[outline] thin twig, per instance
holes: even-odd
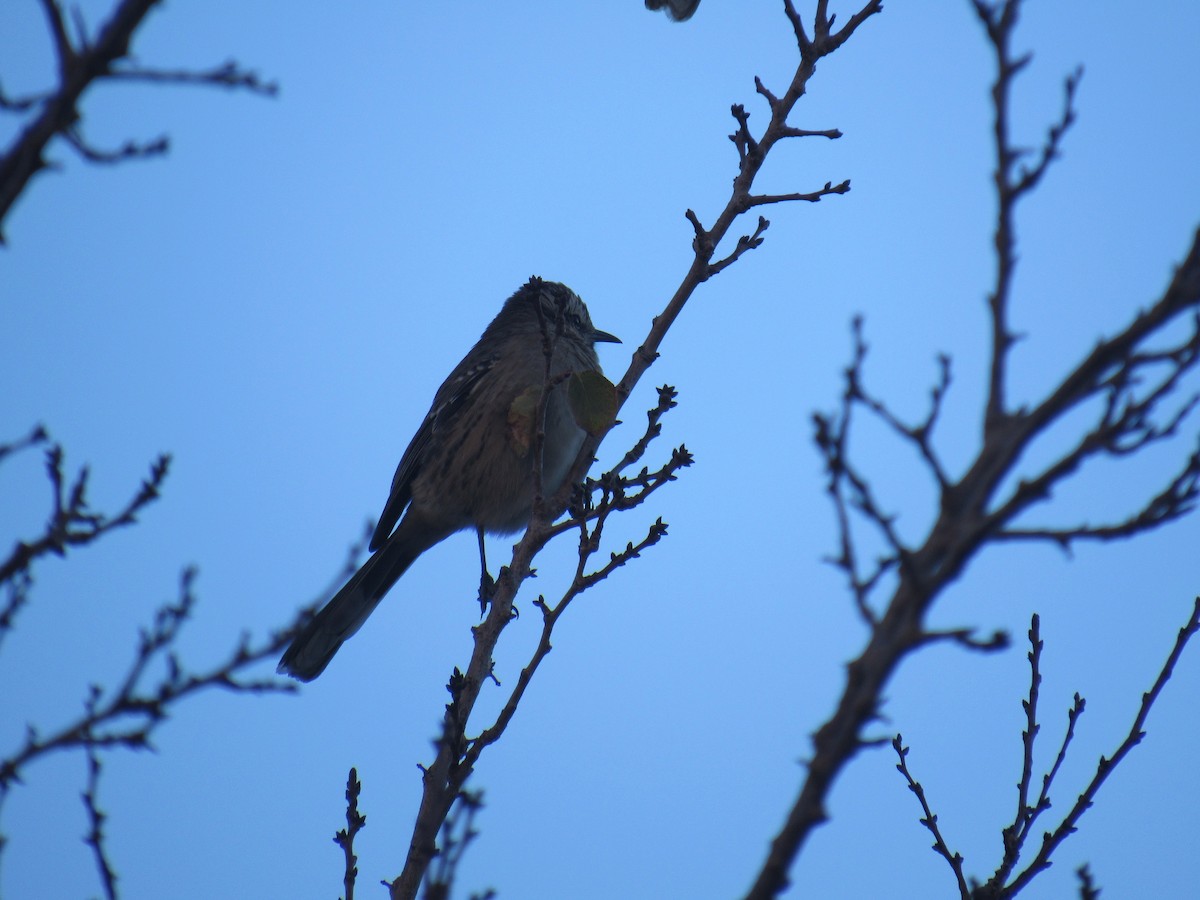
[[[365,827],[366,817],[359,812],[358,801],[361,791],[361,783],[358,778],[356,768],[352,767],[348,774],[345,796],[347,804],[346,809],[346,828],[337,830],[333,840],[343,851],[345,864],[344,869],[343,882],[345,890],[345,900],[354,900],[355,885],[358,872],[357,863],[358,859],[353,846],[356,835]]]
[[[15,203],[37,173],[52,167],[46,158],[46,150],[55,137],[64,137],[87,161],[109,163],[155,155],[165,149],[165,139],[144,143],[129,141],[118,151],[98,151],[88,145],[76,132],[80,118],[79,104],[86,90],[98,81],[118,79],[171,83],[193,83],[242,89],[264,95],[273,95],[278,87],[230,63],[205,71],[193,72],[147,69],[136,67],[122,69],[119,63],[128,57],[133,38],[159,0],[119,0],[107,19],[90,39],[78,10],[74,8],[76,37],[73,43],[58,0],[39,0],[46,18],[57,65],[56,84],[23,98],[0,98],[0,109],[31,115],[17,136],[0,155],[0,245],[4,242],[2,226]]]
[[[86,787],[82,795],[82,799],[88,815],[89,829],[84,841],[92,850],[107,900],[116,900],[117,894],[116,887],[117,877],[107,854],[105,843],[104,824],[107,816],[98,806],[98,789],[101,770],[101,764],[95,744],[87,743],[85,749],[88,771]]]
[[[1101,890],[1096,886],[1088,865],[1085,863],[1076,870],[1076,874],[1079,880],[1079,896],[1080,900],[1098,900]]]
[[[932,811],[929,805],[922,785],[913,777],[908,768],[906,758],[911,750],[903,746],[902,735],[897,734],[891,743],[899,759],[896,768],[904,777],[910,789],[918,799],[924,815],[919,821],[930,831],[934,838],[932,849],[945,859],[954,873],[961,897],[965,900],[969,900],[971,894],[963,870],[963,858],[960,853],[951,852],[942,835],[938,826],[938,818]]]
[[[1052,831],[1046,833],[1036,856],[1022,872],[1006,887],[1004,896],[1013,897],[1040,872],[1049,867],[1052,855],[1065,839],[1076,831],[1083,814],[1090,809],[1101,786],[1132,749],[1138,745],[1146,735],[1144,729],[1149,714],[1162,692],[1189,641],[1200,629],[1200,596],[1196,596],[1189,620],[1179,630],[1174,645],[1150,690],[1145,693],[1128,734],[1111,757],[1101,756],[1093,777],[1058,826]]]
[[[23,744],[9,756],[0,760],[0,798],[21,778],[25,769],[33,762],[52,753],[81,749],[121,747],[134,750],[152,747],[151,738],[179,704],[190,696],[213,689],[250,694],[295,692],[296,686],[290,681],[247,675],[263,661],[277,656],[290,642],[295,633],[354,569],[354,560],[361,554],[362,544],[351,548],[347,561],[330,586],[321,592],[315,600],[300,611],[289,626],[254,643],[244,634],[228,656],[206,670],[193,671],[184,665],[175,650],[181,631],[190,619],[196,603],[193,588],[196,572],[189,568],[182,573],[178,599],[157,609],[152,626],[141,631],[132,661],[115,688],[104,691],[92,687],[83,715],[46,737],[32,725],[28,726]],[[148,679],[147,674],[161,666],[166,671],[156,679]]]

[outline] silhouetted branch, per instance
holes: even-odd
[[[657,389],[658,395],[658,404],[647,412],[648,424],[644,434],[625,455],[619,463],[613,467],[613,472],[620,473],[630,466],[640,461],[651,442],[661,434],[661,419],[665,413],[676,406],[677,391],[672,385],[663,385]],[[573,518],[579,514],[572,512]]]
[[[870,394],[864,387],[861,371],[867,348],[862,335],[862,317],[857,317],[852,321],[856,347],[855,362],[847,376],[848,387],[853,399],[861,402],[899,436],[913,445],[918,451],[935,480],[940,491],[944,491],[949,485],[949,477],[935,450],[932,442],[933,432],[941,412],[943,401],[951,383],[951,358],[943,353],[938,356],[939,379],[930,390],[930,409],[924,420],[914,425],[906,424],[888,408],[884,402]]]
[[[425,885],[424,900],[450,900],[455,879],[465,851],[478,834],[474,826],[475,817],[483,807],[483,791],[462,791],[443,825],[440,852],[434,861]],[[472,895],[480,900],[490,900],[496,896],[495,891],[489,888],[481,895]]]
[[[355,884],[358,872],[357,865],[357,856],[354,852],[353,844],[356,836],[366,824],[366,817],[360,814],[358,807],[358,800],[361,790],[361,783],[358,778],[356,769],[352,767],[349,771],[345,795],[347,803],[346,815],[347,827],[336,832],[333,840],[344,851],[345,865],[343,881],[345,889],[345,900],[354,900]]]
[[[896,515],[884,511],[867,478],[851,461],[848,446],[856,405],[866,405],[880,415],[889,415],[881,403],[870,401],[863,387],[863,368],[868,348],[863,338],[861,317],[856,316],[852,323],[853,343],[852,363],[845,369],[845,387],[838,412],[833,415],[813,414],[814,439],[825,460],[827,477],[826,490],[834,506],[838,527],[839,554],[825,559],[844,572],[860,615],[869,626],[877,625],[877,616],[867,599],[884,575],[899,567],[908,565],[909,552],[895,528]],[[887,550],[865,574],[860,567],[851,522],[853,512],[879,531]]]
[[[1019,779],[1017,808],[1012,823],[1002,830],[1003,853],[1001,862],[984,889],[993,890],[1008,878],[1019,859],[1020,854],[1034,822],[1040,814],[1050,807],[1049,789],[1065,757],[1067,749],[1074,734],[1075,723],[1085,707],[1083,699],[1078,693],[1068,719],[1068,728],[1052,769],[1043,778],[1042,789],[1036,802],[1031,805],[1028,801],[1032,780],[1034,746],[1040,727],[1037,717],[1037,707],[1041,683],[1040,664],[1044,643],[1040,637],[1040,617],[1035,613],[1032,617],[1028,636],[1031,648],[1027,655],[1030,665],[1030,686],[1027,700],[1021,701],[1026,717],[1026,726],[1022,733],[1023,758],[1021,775]]]
[[[1015,148],[1010,135],[1010,93],[1015,78],[1031,60],[1030,54],[1014,59],[1010,47],[1021,5],[1020,0],[970,0],[987,33],[995,58],[997,76],[992,88],[993,126],[993,143],[996,162],[993,176],[998,202],[994,245],[997,261],[995,282],[988,299],[992,322],[991,368],[985,422],[985,433],[1002,424],[1009,413],[1006,399],[1007,357],[1016,339],[1008,324],[1008,305],[1016,263],[1014,222],[1017,203],[1036,186],[1058,154],[1062,139],[1075,119],[1074,100],[1081,69],[1066,79],[1064,110],[1059,120],[1050,127],[1038,161],[1032,168],[1016,168],[1025,152]]]
[[[923,645],[938,642],[952,642],[967,650],[984,653],[1000,651],[1008,648],[1011,643],[1010,635],[1002,630],[995,631],[989,636],[985,638],[980,638],[976,636],[977,629],[969,628],[958,628],[960,629],[925,631],[919,636],[919,644]]]
[[[63,137],[87,162],[112,163],[162,154],[167,148],[166,137],[149,142],[129,141],[116,151],[95,150],[82,137],[78,129],[82,118],[81,100],[86,90],[97,81],[118,80],[176,84],[199,84],[246,90],[263,95],[275,95],[278,85],[262,81],[255,73],[243,70],[232,62],[203,71],[189,72],[119,65],[129,56],[132,39],[159,0],[119,0],[94,35],[89,35],[80,11],[73,7],[75,36],[70,35],[59,0],[40,0],[56,57],[57,79],[52,87],[14,99],[0,93],[0,108],[8,112],[29,115],[22,130],[0,156],[0,243],[4,243],[2,226],[11,208],[36,174],[51,166],[44,154],[54,137]]]
[[[951,852],[942,836],[937,824],[938,818],[931,810],[922,786],[911,774],[907,766],[906,758],[910,750],[903,746],[902,736],[898,733],[893,740],[892,745],[899,759],[896,768],[904,777],[910,789],[917,797],[924,814],[919,821],[930,831],[934,838],[932,849],[946,860],[954,873],[960,892],[960,896],[966,900],[971,896],[963,871],[963,856],[956,852]]]
[[[133,67],[118,68],[109,73],[108,78],[120,81],[136,81],[160,84],[179,84],[215,86],[230,89],[241,89],[273,98],[280,90],[276,81],[263,81],[256,72],[242,69],[234,60],[229,61],[204,71],[173,70]]]
[[[665,464],[652,473],[646,466],[633,476],[620,473],[642,459],[650,443],[661,434],[661,416],[675,405],[675,389],[665,386],[659,389],[657,405],[647,413],[647,428],[616,466],[599,477],[574,486],[567,519],[555,524],[544,519],[544,511],[555,507],[561,498],[540,507],[509,565],[501,570],[486,619],[474,628],[475,650],[465,673],[456,667],[447,685],[451,700],[446,709],[433,763],[423,768],[423,795],[403,872],[388,886],[392,897],[414,898],[431,862],[447,849],[436,844],[439,832],[445,841],[447,818],[485,749],[500,738],[511,721],[538,666],[550,650],[553,627],[573,599],[665,536],[666,525],[658,518],[641,541],[611,554],[607,564],[587,574],[587,561],[600,550],[603,528],[609,514],[639,507],[651,494],[677,477],[678,470],[691,464],[692,458],[684,446],[675,449]],[[489,680],[499,685],[493,673],[492,655],[500,634],[513,617],[512,602],[521,580],[529,576],[531,559],[551,539],[573,529],[581,533],[575,577],[557,604],[550,607],[541,596],[534,603],[543,613],[543,630],[539,643],[496,719],[475,738],[467,737],[466,727],[482,684]]]
[[[758,248],[762,244],[764,239],[762,236],[770,225],[769,220],[759,215],[757,227],[751,235],[743,235],[739,237],[734,249],[727,257],[709,266],[709,276],[714,275],[736,262],[746,251]]]
[[[169,140],[165,135],[145,143],[128,141],[115,150],[101,150],[94,147],[83,138],[80,128],[76,125],[64,130],[61,135],[72,148],[86,161],[99,164],[116,164],[135,159],[163,155],[169,150]]]
[[[107,900],[116,900],[117,895],[116,886],[117,878],[107,854],[105,844],[104,823],[107,817],[99,807],[97,796],[101,765],[95,745],[88,742],[85,746],[85,753],[88,765],[88,773],[87,784],[82,797],[89,821],[89,831],[84,841],[92,850]]]
[[[16,113],[22,113],[46,101],[50,94],[46,92],[39,92],[17,97],[9,96],[0,86],[0,111]]]
[[[1075,732],[1076,724],[1086,705],[1078,692],[1068,713],[1068,726],[1054,763],[1042,778],[1042,786],[1036,801],[1030,802],[1034,746],[1040,727],[1036,714],[1041,683],[1040,664],[1043,643],[1040,637],[1040,618],[1034,613],[1028,635],[1030,642],[1030,685],[1028,699],[1021,702],[1026,716],[1026,726],[1022,733],[1022,770],[1018,785],[1017,809],[1013,821],[1002,830],[1002,861],[987,882],[981,885],[972,879],[970,887],[964,877],[962,855],[950,851],[921,786],[907,769],[906,758],[909,752],[898,734],[892,743],[899,757],[898,769],[917,798],[924,814],[920,821],[935,837],[933,849],[946,859],[955,874],[961,897],[973,900],[1007,900],[1017,895],[1037,874],[1050,866],[1052,854],[1068,836],[1074,833],[1084,812],[1090,808],[1101,785],[1128,753],[1145,737],[1144,726],[1150,711],[1170,677],[1188,642],[1200,629],[1200,599],[1198,595],[1188,620],[1178,633],[1176,640],[1152,688],[1145,694],[1128,735],[1111,758],[1101,757],[1095,774],[1074,805],[1055,829],[1044,834],[1041,846],[1035,857],[1017,877],[1009,880],[1019,861],[1035,822],[1042,813],[1051,808],[1050,788],[1063,763]],[[1085,867],[1078,872],[1081,882],[1081,896],[1095,898],[1098,894]]]
[[[1018,850],[1027,828],[1039,810],[1029,806],[1028,800],[1033,764],[1034,747],[1040,727],[1037,720],[1037,706],[1041,682],[1040,661],[1044,643],[1040,638],[1040,617],[1034,613],[1028,634],[1031,646],[1028,656],[1031,671],[1029,696],[1022,704],[1026,717],[1026,727],[1022,733],[1023,757],[1022,773],[1018,783],[1018,799],[1016,812],[1012,824],[1004,830],[1005,860],[1010,857],[1010,846]]]
[[[151,628],[142,630],[133,661],[116,689],[106,692],[93,684],[82,717],[46,738],[30,725],[23,746],[14,754],[0,761],[0,791],[7,790],[30,761],[54,751],[88,747],[124,747],[139,750],[150,746],[151,733],[162,724],[175,704],[192,694],[215,686],[238,692],[257,693],[293,690],[293,685],[281,681],[246,679],[240,675],[248,666],[277,652],[286,642],[279,636],[267,642],[267,647],[252,647],[245,636],[227,660],[204,673],[185,672],[172,648],[184,624],[191,616],[196,601],[192,589],[195,573],[191,568],[183,573],[178,600],[160,607]],[[165,666],[166,674],[151,686],[142,685],[150,664]]]
[[[1084,813],[1090,809],[1101,786],[1132,749],[1138,745],[1145,736],[1144,726],[1150,711],[1162,692],[1189,641],[1200,629],[1200,596],[1196,596],[1190,617],[1178,633],[1173,647],[1150,690],[1143,694],[1142,700],[1130,730],[1125,738],[1111,757],[1101,756],[1095,774],[1061,822],[1053,831],[1045,833],[1040,847],[1035,857],[1021,873],[1009,884],[990,897],[1013,897],[1039,873],[1050,866],[1051,856],[1067,837],[1075,832]],[[1076,696],[1076,707],[1082,711],[1082,701]],[[1071,729],[1078,713],[1071,716]]]
[[[932,410],[924,422],[909,426],[863,386],[864,345],[856,323],[855,349],[839,411],[814,417],[814,440],[825,463],[839,534],[838,551],[830,560],[846,573],[855,605],[871,632],[860,655],[848,665],[844,688],[833,715],[818,729],[803,785],[747,897],[765,900],[785,889],[788,869],[814,828],[826,820],[825,800],[836,777],[865,745],[864,728],[878,717],[885,687],[905,657],[931,640],[923,624],[930,606],[988,543],[1022,537],[1047,537],[1065,544],[1077,537],[1101,538],[1139,533],[1177,519],[1194,508],[1198,482],[1196,454],[1183,463],[1165,489],[1122,523],[1071,530],[1014,528],[1014,520],[1050,497],[1053,488],[1095,456],[1125,457],[1176,435],[1195,400],[1186,400],[1171,411],[1165,408],[1200,357],[1200,231],[1159,299],[1112,336],[1103,340],[1035,405],[1012,410],[1005,395],[1009,349],[1015,339],[1007,318],[1015,260],[1015,206],[1045,175],[1073,118],[1078,72],[1067,79],[1064,113],[1050,129],[1038,159],[1028,168],[1017,168],[1022,154],[1010,143],[1008,98],[1012,80],[1029,58],[1012,59],[1009,48],[1020,0],[994,4],[972,0],[986,27],[998,63],[993,95],[998,208],[996,229],[997,277],[990,295],[992,358],[982,447],[956,480],[940,462],[930,439],[949,383],[949,363],[943,359],[941,378],[932,390]],[[933,525],[921,540],[905,544],[894,527],[895,517],[850,457],[848,437],[856,405],[864,405],[919,451],[940,489]],[[1071,450],[1029,477],[1017,479],[1018,467],[1035,441],[1082,404],[1094,400],[1095,420]],[[873,567],[862,566],[851,523],[856,516],[880,534],[885,551]],[[1167,350],[1155,348],[1181,320],[1192,320],[1192,334]],[[870,599],[886,574],[896,578],[890,597],[880,612]],[[788,1],[784,3],[802,48],[808,38],[803,24]],[[817,12],[818,42],[823,3]],[[971,631],[950,632],[955,640]],[[748,145],[746,160],[755,159]]]
[[[1083,524],[1070,528],[1005,528],[996,532],[994,540],[1046,540],[1057,544],[1065,551],[1069,551],[1074,541],[1085,540],[1105,541],[1126,538],[1182,517],[1193,510],[1200,492],[1200,448],[1188,458],[1163,491],[1151,498],[1142,508],[1121,521],[1106,525]]]
[[[817,202],[825,196],[845,194],[850,191],[850,184],[848,180],[835,185],[828,181],[821,189],[810,192],[795,192],[784,194],[760,195],[749,195],[745,201],[749,207],[798,201],[809,202]],[[791,136],[789,133],[783,136]]]
[[[46,737],[30,723],[21,747],[0,760],[0,801],[21,777],[25,768],[36,760],[55,751],[122,747],[136,750],[150,747],[152,735],[184,699],[216,687],[235,693],[292,693],[297,687],[291,682],[270,677],[261,679],[248,673],[262,661],[276,657],[306,620],[350,574],[366,540],[365,534],[362,543],[351,549],[347,561],[330,586],[298,614],[294,621],[286,628],[255,642],[246,634],[223,660],[204,670],[191,670],[182,663],[175,649],[181,631],[193,613],[196,601],[193,589],[195,570],[186,568],[181,578],[178,599],[157,609],[152,626],[141,630],[133,659],[113,690],[91,685],[82,715]]]
[[[1090,870],[1086,863],[1076,870],[1076,874],[1080,882],[1080,889],[1079,894],[1080,900],[1098,900],[1101,890],[1095,886]]]
[[[43,426],[39,424],[33,428],[27,436],[18,439],[8,444],[0,444],[0,462],[3,462],[6,457],[14,453],[18,453],[33,446],[43,444],[49,440],[48,434]]]
[[[466,672],[457,673],[436,760],[424,770],[422,798],[404,869],[389,887],[393,900],[414,897],[431,859],[437,852],[435,835],[488,739],[506,724],[504,714],[471,745],[466,758],[458,759],[453,752],[484,682],[492,678],[492,655],[500,634],[512,616],[512,599],[523,580],[529,576],[532,559],[552,536],[566,527],[580,527],[581,562],[575,582],[583,576],[583,558],[603,524],[601,509],[625,506],[673,478],[675,469],[690,463],[690,456],[682,446],[658,473],[643,472],[645,480],[633,497],[623,492],[627,481],[598,480],[607,498],[569,526],[554,526],[543,513],[569,506],[575,486],[583,481],[604,434],[588,436],[558,494],[547,503],[535,503],[534,516],[509,565],[501,570],[486,619],[474,629],[475,648]],[[738,171],[729,200],[708,230],[691,209],[686,214],[694,232],[692,265],[674,295],[653,322],[649,334],[637,349],[615,392],[618,412],[657,355],[664,337],[698,285],[760,242],[767,223],[762,219],[754,234],[744,236],[726,259],[713,263],[714,253],[738,217],[753,206],[752,186],[771,148],[780,140],[798,135],[795,128],[786,121],[805,89],[818,61],[843,44],[860,24],[881,9],[881,0],[871,0],[838,32],[832,30],[833,18],[826,16],[820,3],[813,38],[797,30],[799,61],[790,85],[779,97],[757,82],[759,93],[767,99],[771,117],[761,136],[751,136],[744,117],[735,113],[743,138],[733,140],[739,149]],[[592,574],[601,576],[659,539],[666,527],[656,522],[643,541],[614,556],[606,569]],[[573,595],[569,593],[553,610],[540,600],[545,626]],[[549,649],[547,640],[525,669],[530,672]],[[529,678],[524,672],[512,697],[518,698]],[[791,0],[785,0],[785,14],[798,23]],[[840,193],[849,188],[848,182],[820,193]],[[638,456],[640,443],[627,455]],[[589,533],[587,523],[596,523]]]
[[[662,340],[698,286],[713,274],[712,260],[717,248],[728,235],[738,217],[752,207],[748,203],[756,179],[772,148],[781,140],[796,136],[796,128],[787,121],[813,75],[817,61],[835,51],[868,18],[882,9],[880,0],[868,1],[839,32],[832,31],[832,21],[819,14],[813,40],[807,37],[791,0],[785,0],[785,13],[795,28],[800,59],[786,91],[777,96],[756,78],[756,92],[767,101],[770,117],[762,133],[754,137],[735,112],[739,125],[733,141],[739,148],[738,170],[729,199],[711,227],[706,229],[695,212],[689,209],[686,214],[694,233],[692,263],[682,282],[664,309],[656,318],[646,339],[636,352],[627,371],[617,386],[619,404],[623,404],[644,373],[657,357]],[[599,439],[586,441],[576,466],[576,476],[581,479],[587,463],[594,456]],[[823,136],[834,139],[841,133],[830,129]],[[850,183],[842,182],[847,190]]]
[[[46,452],[46,468],[52,491],[52,506],[44,531],[37,537],[17,542],[7,558],[0,559],[0,585],[4,585],[5,597],[0,603],[0,643],[13,628],[16,616],[27,601],[29,588],[32,584],[31,568],[38,559],[49,554],[64,556],[69,548],[90,545],[109,531],[134,524],[140,511],[156,499],[169,469],[169,455],[160,455],[151,466],[150,475],[124,507],[112,516],[91,511],[88,505],[87,492],[90,474],[88,467],[82,467],[69,485],[63,469],[64,453],[60,445],[52,444]],[[28,437],[7,445],[0,445],[0,462],[23,450],[49,443],[49,435],[42,426],[37,426]]]

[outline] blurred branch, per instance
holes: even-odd
[[[0,91],[0,110],[29,116],[21,131],[0,157],[0,243],[4,243],[3,224],[9,212],[35,175],[52,165],[45,158],[46,149],[55,136],[64,138],[85,160],[104,164],[162,154],[167,148],[166,137],[146,143],[128,140],[118,151],[94,150],[79,134],[83,93],[94,83],[106,80],[119,80],[179,84],[199,84],[241,89],[264,95],[274,95],[278,89],[275,83],[262,81],[255,73],[242,70],[233,62],[196,72],[165,70],[132,66],[121,68],[119,64],[129,56],[131,41],[158,0],[118,0],[106,22],[90,37],[78,9],[73,9],[75,19],[74,38],[69,32],[59,0],[41,0],[57,63],[57,83],[52,87],[21,97],[9,97]]]
[[[109,860],[105,846],[104,823],[107,817],[99,807],[97,795],[101,769],[100,759],[94,744],[89,743],[85,747],[88,770],[87,784],[82,796],[83,802],[88,815],[90,829],[84,841],[92,850],[107,900],[116,900],[117,895],[116,886],[117,877]]]
[[[165,135],[146,143],[128,141],[116,150],[99,150],[85,140],[77,124],[65,130],[61,135],[73,149],[86,161],[98,164],[116,164],[134,159],[151,157],[165,154],[169,148],[169,142]]]
[[[244,70],[232,59],[210,69],[201,71],[173,70],[133,67],[115,69],[107,75],[111,80],[145,82],[159,84],[176,84],[203,85],[245,90],[269,97],[278,96],[279,84],[273,81],[263,81],[256,72]]]
[[[949,360],[943,357],[928,416],[909,425],[864,388],[861,325],[855,323],[853,359],[845,374],[846,388],[837,414],[815,416],[815,442],[823,458],[839,531],[839,552],[830,560],[845,572],[855,604],[870,633],[861,654],[849,664],[844,688],[833,715],[818,729],[802,786],[747,897],[759,900],[775,896],[787,886],[787,872],[813,829],[827,819],[825,801],[836,778],[864,746],[863,729],[877,718],[886,686],[904,658],[917,648],[948,637],[972,647],[1000,646],[1003,634],[986,643],[968,639],[972,631],[928,632],[923,623],[930,606],[989,542],[1038,537],[1067,545],[1073,540],[1132,536],[1174,520],[1193,510],[1200,485],[1200,458],[1194,453],[1176,471],[1164,489],[1121,522],[1067,529],[1014,527],[1013,522],[1032,507],[1049,499],[1054,488],[1096,456],[1122,458],[1175,436],[1196,401],[1192,398],[1167,408],[1200,357],[1200,230],[1160,298],[1114,335],[1103,340],[1032,408],[1009,409],[1005,394],[1009,350],[1015,339],[1008,323],[1015,240],[1014,212],[1018,201],[1036,187],[1059,152],[1061,141],[1072,123],[1078,71],[1067,79],[1063,114],[1050,128],[1036,160],[1024,168],[1009,136],[1009,96],[1012,80],[1030,58],[1013,59],[1009,49],[1020,3],[972,1],[988,33],[998,63],[993,93],[998,208],[996,229],[997,277],[989,298],[992,356],[982,446],[962,476],[954,481],[933,449],[932,436],[950,380]],[[855,406],[864,406],[919,452],[940,491],[935,521],[922,539],[906,543],[896,528],[896,517],[850,457],[848,440]],[[1078,407],[1094,399],[1095,421],[1063,456],[1008,488],[1033,442]],[[862,565],[851,524],[857,518],[879,533],[883,555],[871,567]],[[879,613],[869,600],[887,574],[895,577],[895,588]],[[1181,320],[1192,323],[1188,337],[1164,350],[1155,348]],[[805,39],[803,22],[785,2],[802,47]],[[746,141],[745,159],[752,159],[756,147]],[[1028,782],[1019,801],[1026,811]],[[825,4],[818,4],[817,22],[821,21]]]
[[[1085,864],[1076,870],[1076,874],[1079,879],[1079,894],[1080,900],[1098,900],[1101,892],[1095,885],[1088,865]]]
[[[43,444],[49,440],[48,434],[43,426],[39,424],[34,427],[27,436],[18,439],[8,444],[0,444],[0,462],[13,453],[18,453],[33,446]]]
[[[478,835],[474,825],[475,818],[484,805],[482,791],[463,791],[459,795],[456,802],[442,827],[441,849],[432,866],[423,896],[424,900],[451,900],[454,882],[465,851]],[[480,900],[492,900],[496,895],[494,890],[488,889],[481,895],[472,895]]]
[[[1083,71],[1079,68],[1065,81],[1064,108],[1059,120],[1049,128],[1038,159],[1032,168],[1017,165],[1028,152],[1014,147],[1010,135],[1010,93],[1015,78],[1032,59],[1030,53],[1014,59],[1010,47],[1021,5],[1020,0],[971,0],[973,8],[985,29],[994,55],[997,75],[992,87],[993,141],[996,162],[993,176],[998,202],[994,244],[997,261],[995,282],[988,300],[992,321],[991,371],[984,426],[986,434],[1003,423],[1009,414],[1005,395],[1008,354],[1017,339],[1008,326],[1008,307],[1016,261],[1015,211],[1019,201],[1038,185],[1050,165],[1058,156],[1062,138],[1075,120],[1074,97]]]

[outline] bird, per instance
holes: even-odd
[[[698,7],[700,0],[645,0],[645,7],[651,11],[664,9],[673,21],[680,22],[688,20]]]
[[[321,674],[344,642],[353,635],[418,556],[454,533],[474,527],[478,534],[482,558],[484,533],[504,535],[523,530],[531,517],[534,493],[532,415],[548,377],[553,384],[546,402],[542,448],[542,488],[549,497],[563,484],[586,435],[572,414],[563,373],[601,371],[595,345],[604,342],[620,343],[618,337],[594,327],[588,309],[576,293],[563,284],[533,277],[508,298],[476,343],[437,390],[432,405],[401,458],[369,545],[372,554],[327,604],[300,628],[278,664],[278,672],[308,683]],[[547,339],[553,348],[547,370]]]

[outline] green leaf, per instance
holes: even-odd
[[[602,435],[612,426],[615,421],[618,406],[616,388],[599,370],[590,370],[571,374],[568,384],[568,400],[572,414],[577,424],[592,436]]]

